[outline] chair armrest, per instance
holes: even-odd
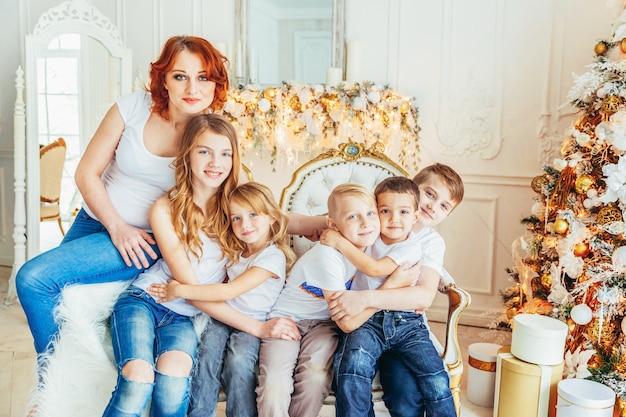
[[[461,313],[471,304],[471,296],[467,291],[459,287],[454,283],[449,283],[441,290],[447,295],[449,304],[446,326],[446,334],[445,349],[442,358],[450,373],[453,373],[459,366],[462,370],[462,359],[460,347],[458,341],[458,336],[457,329]]]

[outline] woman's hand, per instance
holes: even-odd
[[[148,268],[150,264],[146,257],[146,254],[156,261],[157,255],[150,245],[157,243],[150,234],[138,228],[129,225],[125,223],[121,223],[120,225],[108,230],[112,242],[119,252],[127,266],[135,266],[137,269]]]
[[[166,284],[153,284],[145,290],[151,295],[158,298],[157,303],[162,303],[174,300],[174,299],[179,298],[176,293],[176,289],[180,284],[178,281],[170,279]]]
[[[260,334],[256,337],[263,338],[276,338],[286,340],[300,340],[301,336],[295,321],[290,318],[282,317],[278,317],[266,321],[262,324]]]

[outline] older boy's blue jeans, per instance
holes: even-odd
[[[449,379],[443,363],[429,337],[428,329],[421,315],[412,312],[390,311],[379,311],[358,329],[343,338],[335,358],[335,381],[336,411],[338,416],[346,417],[369,416],[372,405],[371,388],[373,379],[377,369],[377,363],[383,352],[390,351],[395,352],[412,374],[417,382],[424,401],[424,410],[427,416],[448,417],[457,417],[449,384]]]
[[[197,368],[192,381],[191,390],[191,401],[188,417],[211,417],[216,415],[218,398],[220,386],[224,388],[227,398],[225,414],[230,417],[257,417],[256,392],[257,383],[256,368],[260,345],[260,339],[231,327],[215,319],[210,319],[202,334],[198,353]]]
[[[406,366],[399,355],[393,351],[387,351],[381,357],[378,363],[380,380],[383,391],[383,400],[391,416],[392,417],[410,417],[423,416],[424,408],[422,394],[417,384],[416,378]]]
[[[116,303],[111,318],[112,343],[118,371],[117,385],[102,417],[122,417],[139,416],[151,399],[150,417],[185,417],[188,409],[190,376],[184,377],[176,377],[163,374],[155,370],[155,383],[144,383],[131,380],[122,375],[122,367],[131,360],[143,360],[150,364],[154,370],[159,356],[167,351],[179,351],[187,353],[195,362],[197,348],[197,337],[190,318],[176,313],[155,302],[151,296],[143,290],[131,285],[120,297]]]
[[[100,222],[90,217],[85,211],[81,210],[59,246],[31,259],[21,267],[16,277],[17,292],[28,321],[29,326],[34,339],[35,349],[38,354],[46,353],[58,332],[58,325],[55,321],[53,311],[57,304],[62,290],[68,285],[112,282],[132,279],[143,270],[127,266],[118,251],[112,243],[109,234]],[[156,244],[151,246],[158,256],[161,256]],[[156,261],[145,255],[151,265]]]

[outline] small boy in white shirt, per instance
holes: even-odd
[[[327,290],[344,290],[349,288],[356,269],[341,253],[330,247],[317,243],[295,263],[286,284],[269,314],[269,318],[289,317],[295,320],[302,336],[301,340],[262,339],[259,357],[259,384],[257,388],[257,405],[259,417],[313,417],[317,416],[330,389],[333,357],[338,343],[339,331],[330,319],[330,313],[324,295]],[[359,184],[344,184],[335,188],[328,199],[328,226],[342,234],[353,246],[361,250],[373,244],[379,233],[380,224],[373,195],[369,190]]]

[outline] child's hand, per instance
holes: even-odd
[[[346,320],[348,320],[360,313],[368,307],[370,307],[364,301],[364,297],[360,296],[359,291],[338,291],[333,293],[328,303],[331,315],[331,319],[337,323]]]
[[[301,340],[301,335],[298,329],[295,321],[290,318],[283,317],[279,317],[268,320],[263,323],[262,329],[259,338],[276,338],[286,340]]]
[[[170,279],[166,284],[153,284],[147,288],[147,292],[151,295],[158,298],[157,303],[162,303],[174,300],[178,297],[176,293],[176,289],[180,284],[178,281]]]
[[[394,271],[388,278],[385,283],[384,288],[399,288],[413,285],[418,281],[421,270],[421,262],[416,263],[414,266],[410,267],[408,263],[405,262],[397,267]]]
[[[330,229],[325,229],[322,233],[319,240],[323,244],[329,246],[333,248],[338,249],[343,240],[345,239],[338,231]]]

